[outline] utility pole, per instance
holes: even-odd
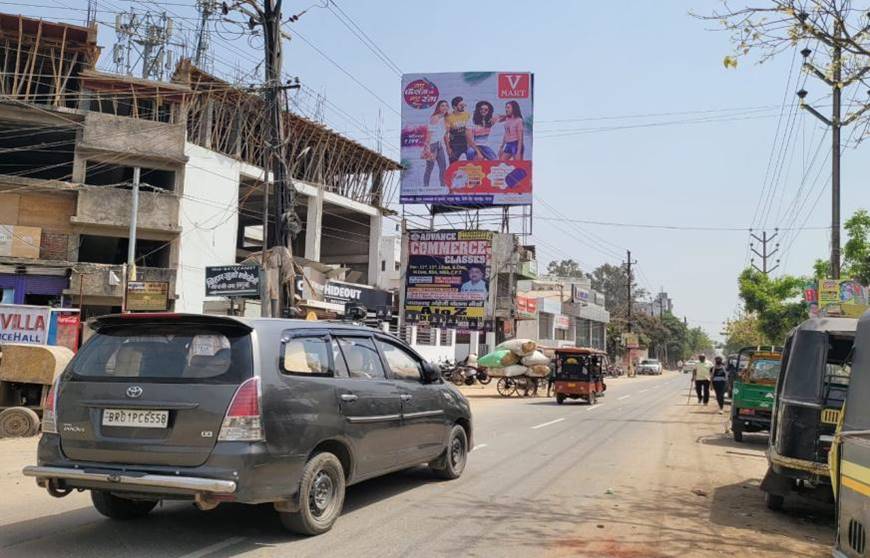
[[[632,311],[633,307],[632,290],[632,270],[631,272],[632,265],[637,263],[637,260],[633,261],[631,257],[631,251],[627,249],[626,271],[627,279],[626,283],[627,293],[627,315],[628,331],[632,333]]]
[[[750,242],[750,250],[756,255],[761,258],[762,268],[756,266],[754,258],[751,261],[752,267],[758,271],[767,275],[779,267],[780,260],[776,258],[776,264],[772,266],[768,266],[768,260],[772,258],[775,254],[779,252],[780,244],[776,243],[774,249],[768,249],[768,244],[774,241],[778,236],[778,229],[774,229],[774,233],[768,237],[767,231],[762,231],[762,236],[760,237],[750,230],[750,236],[757,241],[761,243],[761,252],[757,251],[754,244]]]
[[[137,166],[133,168],[133,180],[131,196],[131,207],[130,222],[128,236],[128,247],[127,260],[124,269],[122,304],[122,311],[127,312],[127,294],[130,282],[137,280],[135,257],[137,238],[138,209],[141,168]]]
[[[216,13],[220,7],[218,0],[196,0],[196,8],[200,15],[200,20],[198,24],[196,49],[194,57],[194,64],[200,68],[204,68],[207,64],[207,57],[210,46],[210,36],[209,21],[212,15]]]
[[[830,120],[804,101],[808,93],[804,88],[796,92],[800,100],[800,106],[832,129],[832,170],[831,251],[830,258],[831,278],[839,280],[841,263],[840,232],[841,144],[841,128],[852,123],[870,108],[870,104],[865,104],[862,108],[843,119],[842,114],[842,90],[860,79],[870,70],[870,66],[865,66],[844,81],[842,73],[843,68],[842,23],[838,21],[834,23],[834,38],[822,41],[832,50],[832,65],[830,78],[808,60],[812,50],[807,47],[800,51],[804,61],[803,66],[804,70],[814,75],[832,88],[832,112]]]

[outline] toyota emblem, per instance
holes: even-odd
[[[134,385],[128,387],[126,391],[127,397],[132,398],[138,398],[143,394],[143,390],[140,386]]]

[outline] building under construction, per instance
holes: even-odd
[[[134,174],[140,176],[135,249],[136,278],[140,281],[169,282],[169,309],[192,312],[219,311],[222,301],[205,297],[205,266],[235,264],[262,250],[268,207],[264,207],[266,144],[264,98],[259,90],[235,86],[182,61],[168,83],[97,71],[97,29],[0,14],[0,286],[3,302],[81,307],[85,316],[121,310],[125,297],[123,265],[127,258]],[[288,140],[283,151],[297,191],[296,213],[303,228],[291,247],[299,268],[306,270],[305,295],[313,308],[336,309],[318,302],[323,283],[330,279],[377,285],[381,268],[378,255],[385,201],[392,196],[398,163],[318,123],[288,111],[284,114]]]

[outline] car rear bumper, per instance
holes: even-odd
[[[86,470],[74,468],[38,466],[28,466],[23,469],[24,476],[35,477],[40,484],[46,483],[51,480],[56,480],[105,484],[105,488],[113,488],[124,490],[146,488],[166,490],[172,492],[186,493],[231,494],[236,491],[237,485],[236,481],[184,476],[174,476],[150,474],[135,474],[114,471]]]

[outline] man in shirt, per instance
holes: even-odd
[[[711,366],[709,362],[706,362],[706,356],[701,354],[693,371],[693,380],[699,404],[703,403],[706,406],[709,402],[710,388]]]
[[[457,161],[461,155],[466,154],[468,147],[467,129],[471,119],[470,113],[466,111],[467,105],[462,97],[458,96],[451,99],[451,104],[453,111],[445,117],[445,126],[446,130],[445,139],[445,144],[447,145],[449,162],[452,163]]]
[[[474,264],[468,267],[468,278],[470,279],[461,285],[460,292],[477,292],[485,294],[487,293],[487,286],[484,277],[484,271],[481,266]]]

